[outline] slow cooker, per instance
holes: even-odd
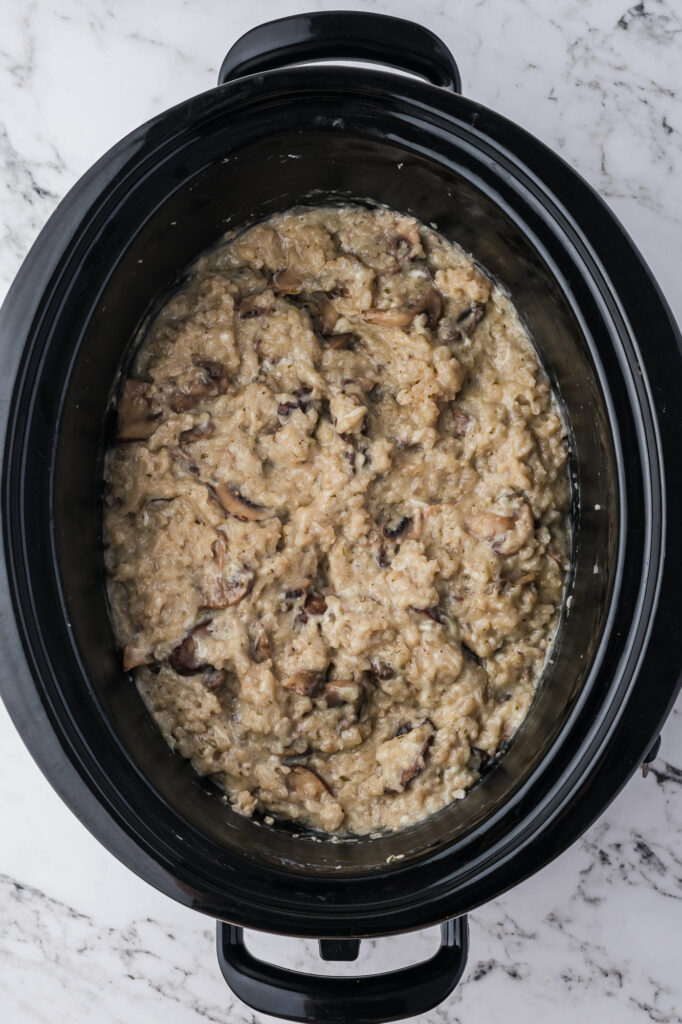
[[[3,470],[2,694],[16,726],[48,780],[91,832],[128,867],[165,894],[218,920],[219,965],[232,989],[253,1008],[293,1020],[378,1022],[421,1013],[447,996],[462,975],[467,951],[466,914],[537,870],[568,847],[602,812],[652,748],[679,687],[682,662],[682,530],[674,526],[682,493],[682,340],[653,278],[629,237],[597,195],[570,167],[527,132],[460,94],[460,74],[444,43],[418,24],[367,13],[326,12],[285,18],[248,32],[227,54],[216,87],[156,117],[117,144],[71,190],[39,236],[9,292],[1,313]],[[465,246],[513,296],[562,404],[569,427],[572,491],[572,568],[558,638],[528,718],[491,770],[466,798],[398,834],[334,842],[283,822],[273,827],[233,814],[213,785],[167,748],[120,664],[107,612],[103,585],[101,483],[109,391],[133,340],[191,260],[226,231],[294,205],[346,201],[386,204],[413,215]],[[261,962],[243,945],[243,926],[318,939],[324,959],[355,959],[360,939],[425,927],[442,922],[442,947],[430,961],[389,974],[351,978],[306,976]],[[320,59],[374,61],[409,73],[335,65],[310,65]]]

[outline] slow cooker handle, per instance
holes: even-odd
[[[220,968],[228,985],[241,1000],[256,1011],[305,1024],[349,1024],[374,1024],[405,1019],[428,1011],[447,998],[461,978],[468,955],[468,923],[465,916],[443,923],[441,946],[435,955],[427,961],[394,972],[356,977],[332,977],[304,974],[266,963],[255,958],[245,947],[242,928],[223,922],[218,923],[217,945]],[[355,959],[358,947],[351,939],[345,956],[342,939],[331,949],[320,949],[325,959]]]
[[[443,42],[429,29],[408,20],[380,14],[360,12],[329,11],[289,16],[260,25],[243,35],[230,49],[221,66],[218,81],[220,85],[242,76],[300,63],[338,59],[355,60],[385,64],[418,75],[435,84],[459,93],[461,89],[460,74],[454,58]]]

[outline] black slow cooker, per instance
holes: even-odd
[[[6,577],[2,590],[3,698],[26,744],[53,786],[91,832],[137,874],[174,899],[218,919],[218,951],[223,974],[236,993],[256,1009],[295,1020],[376,1022],[422,1013],[445,997],[461,977],[467,950],[466,912],[503,892],[560,853],[603,811],[652,747],[680,684],[682,540],[676,503],[682,499],[682,342],[661,294],[633,243],[600,199],[568,165],[519,127],[459,94],[458,68],[442,42],[417,24],[364,13],[320,13],[286,18],[251,31],[232,48],[221,69],[219,86],[154,118],[115,146],[72,188],[36,241],[11,288],[0,318],[4,452],[2,507]],[[560,397],[570,428],[573,534],[570,594],[551,659],[528,718],[508,748],[468,797],[397,835],[332,842],[282,823],[273,829],[230,812],[215,788],[166,747],[119,662],[107,613],[103,585],[100,482],[108,396],[119,367],[140,327],[186,265],[227,230],[296,204],[340,200],[387,204],[432,224],[467,248],[512,294]],[[431,961],[391,974],[354,979],[304,976],[260,962],[242,944],[243,926],[318,939],[325,959],[355,959],[359,939],[423,927],[444,921],[442,948]],[[382,70],[293,64],[351,58],[391,65],[430,81]]]

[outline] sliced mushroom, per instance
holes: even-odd
[[[319,819],[325,828],[332,830],[339,827],[344,817],[344,813],[341,807],[334,798],[326,782],[312,770],[302,765],[293,765],[286,777],[286,784],[291,798],[302,805],[313,820]]]
[[[117,425],[116,442],[126,442],[146,440],[151,436],[159,425],[161,414],[153,405],[150,385],[140,381],[129,379],[123,385],[117,408]]]
[[[190,456],[187,452],[178,447],[171,447],[168,450],[175,467],[195,478],[200,478],[200,470],[198,465]]]
[[[210,420],[202,424],[197,424],[190,428],[181,432],[179,436],[179,444],[185,446],[197,441],[210,438],[214,434],[215,426]]]
[[[299,614],[298,619],[303,623],[307,622],[310,616],[319,616],[325,613],[327,609],[327,603],[324,595],[315,589],[310,589],[306,595],[303,608]]]
[[[361,683],[351,680],[328,680],[325,684],[321,696],[325,697],[328,707],[335,707],[346,704],[355,705],[359,704],[364,695],[364,688]]]
[[[212,667],[206,663],[199,661],[196,648],[196,638],[208,635],[208,623],[204,622],[195,627],[191,630],[180,644],[169,655],[168,662],[171,668],[179,674],[184,676],[193,675]]]
[[[274,512],[269,508],[255,503],[246,498],[233,486],[224,482],[219,482],[212,490],[216,499],[226,513],[241,521],[261,521],[274,516]]]
[[[230,575],[225,581],[226,607],[234,606],[250,593],[255,579],[254,573],[247,571],[243,571]]]
[[[299,274],[288,268],[276,272],[272,278],[272,290],[277,293],[288,294],[297,294],[301,292],[303,288],[303,281]]]
[[[128,671],[140,666],[152,664],[154,660],[153,654],[150,649],[131,642],[123,646],[122,659],[123,670]]]
[[[465,310],[455,318],[449,316],[441,318],[438,328],[438,337],[441,342],[450,343],[461,341],[472,334],[475,328],[485,316],[487,308],[486,304],[482,302],[477,302]]]
[[[425,767],[425,755],[435,735],[435,728],[430,720],[426,719],[416,724],[407,723],[400,729],[400,734],[379,745],[376,756],[385,780],[384,787],[386,792],[403,792],[407,784]]]
[[[252,589],[255,577],[254,573],[248,570],[242,570],[226,575],[225,570],[225,562],[227,554],[227,540],[220,531],[212,546],[214,561],[212,571],[202,585],[202,599],[201,608],[206,609],[222,609],[238,604]]]
[[[362,313],[362,317],[365,321],[394,327],[403,328],[409,326],[412,322],[416,314],[415,310],[396,307],[386,309],[369,308]]]
[[[300,295],[296,300],[296,304],[307,310],[311,318],[314,330],[324,337],[331,335],[339,318],[339,314],[330,298],[330,293],[322,291],[314,291]]]
[[[239,302],[238,311],[240,318],[244,320],[264,315],[271,312],[274,306],[274,298],[271,291],[268,290],[264,292],[244,296]]]
[[[435,329],[443,314],[444,307],[442,297],[439,291],[434,288],[430,288],[411,308],[414,315],[424,312],[427,314],[427,326],[431,331]]]
[[[546,552],[547,557],[551,559],[555,564],[560,572],[564,573],[564,565],[561,556],[550,548],[548,548]]]
[[[204,684],[208,690],[217,690],[225,682],[227,675],[225,671],[216,669],[212,667],[208,667],[203,674],[203,680]]]
[[[226,392],[228,384],[227,374],[222,363],[203,359],[198,353],[192,355],[193,369],[191,376],[176,386],[168,402],[175,413],[187,411],[195,406],[200,399],[216,397]]]
[[[486,314],[486,304],[482,302],[476,302],[468,309],[459,315],[456,322],[461,334],[466,336],[470,335]]]
[[[489,542],[494,550],[505,556],[517,553],[532,537],[535,527],[533,515],[529,505],[526,500],[522,498],[517,509],[512,516],[504,516],[491,512],[486,512],[475,515],[466,520],[465,524],[468,530],[480,538]]]
[[[389,680],[395,678],[396,674],[395,668],[385,661],[378,659],[371,659],[371,665],[372,671],[378,680]]]
[[[390,518],[382,525],[382,534],[385,539],[392,543],[399,543],[407,539],[416,539],[421,535],[422,525],[420,516],[401,516],[397,518]]]
[[[395,240],[391,247],[396,257],[398,263],[414,260],[423,254],[421,243],[421,237],[417,228],[407,230],[396,236]]]
[[[343,332],[345,333],[334,334],[330,335],[323,340],[323,344],[326,349],[337,351],[346,350],[352,350],[357,344],[360,339],[358,335],[352,332]]]
[[[270,659],[272,654],[270,641],[262,622],[257,622],[254,627],[250,645],[250,652],[252,660],[258,664]]]
[[[228,382],[227,373],[224,366],[221,362],[212,360],[207,360],[195,353],[192,357],[194,365],[205,372],[209,379],[213,383],[217,393],[222,394],[227,390]]]
[[[318,691],[323,681],[324,672],[317,670],[301,670],[282,680],[282,685],[293,692],[303,696],[312,696]]]

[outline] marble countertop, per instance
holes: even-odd
[[[679,956],[682,915],[682,713],[678,709],[666,724],[661,752],[646,780],[634,777],[599,822],[548,868],[471,916],[471,957],[461,986],[445,1004],[422,1019],[430,1024],[467,1024],[503,1012],[506,1024],[534,1021],[633,1024],[682,1022],[682,985]],[[605,196],[635,239],[682,322],[682,14],[678,0],[599,0],[421,0],[418,17],[448,42],[460,64],[464,93],[506,114],[558,150]],[[154,1019],[173,1024],[265,1022],[232,997],[218,972],[212,922],[158,894],[115,861],[70,814],[38,772],[0,705],[0,983],[2,1020],[12,1024],[63,1021],[73,1024],[146,1024]],[[221,60],[234,39],[257,23],[298,10],[339,7],[341,3],[257,1],[242,5],[204,0],[30,0],[7,0],[0,18],[0,299],[47,216],[81,173],[126,132],[165,108],[213,85]],[[428,956],[438,937],[437,930],[367,943],[366,969],[381,970]],[[313,944],[253,934],[250,941],[260,954],[286,965],[311,968],[316,956]],[[416,9],[404,0],[375,1],[352,6],[411,17]]]

